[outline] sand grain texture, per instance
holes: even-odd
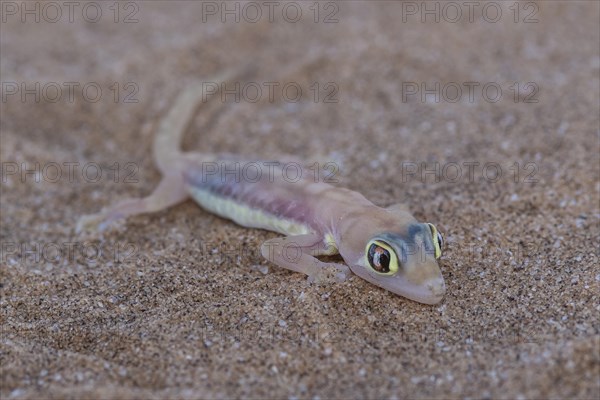
[[[1,398],[382,398],[599,398],[600,365],[598,248],[599,244],[599,3],[595,2],[539,2],[538,23],[514,23],[506,2],[500,22],[421,23],[416,17],[402,23],[400,2],[339,2],[338,23],[314,23],[307,3],[302,3],[305,17],[299,22],[222,23],[214,19],[201,23],[201,3],[139,2],[138,23],[114,23],[106,2],[102,21],[90,25],[77,16],[74,23],[22,23],[12,16],[0,29],[2,83],[96,82],[105,90],[95,104],[76,95],[75,101],[8,97],[1,105],[1,163],[50,165],[78,162],[75,178],[25,175],[3,172],[1,187],[2,377]],[[379,205],[405,202],[419,219],[436,223],[448,242],[441,264],[449,292],[438,306],[424,306],[390,294],[355,277],[343,284],[310,286],[302,276],[265,263],[257,249],[273,233],[242,228],[205,212],[190,201],[160,213],[132,218],[113,231],[86,238],[74,234],[76,218],[123,198],[148,194],[160,180],[150,156],[154,127],[183,86],[196,79],[209,79],[223,69],[252,62],[259,67],[255,81],[295,81],[304,89],[301,102],[285,100],[212,104],[199,111],[185,138],[184,148],[232,152],[272,159],[283,153],[340,163],[339,184],[359,191]],[[472,82],[496,82],[504,89],[501,101],[491,103],[479,96],[472,102],[402,100],[403,82]],[[407,162],[463,166],[461,178],[456,179],[449,168],[438,182],[405,173]],[[526,91],[514,102],[511,84],[533,82],[539,87],[535,103],[525,103]],[[103,166],[103,177],[94,183],[81,170],[89,162]],[[323,103],[326,82],[338,84],[337,103]],[[128,81],[137,84],[137,103],[123,103]],[[487,162],[499,166],[504,174],[492,183],[494,171],[482,172]],[[127,162],[136,164],[135,183],[125,182]],[[311,84],[321,84],[320,101],[314,102]],[[471,180],[463,163],[479,163]],[[122,89],[117,103],[110,88],[116,81]],[[110,168],[117,162],[121,173],[116,183]]]

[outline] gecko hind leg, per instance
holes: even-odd
[[[295,236],[279,237],[268,240],[263,243],[261,247],[261,253],[263,257],[277,265],[287,269],[308,275],[308,281],[312,283],[341,282],[347,280],[351,273],[349,268],[343,264],[322,262],[314,256],[321,255],[330,254],[330,245],[326,244],[324,240],[320,235],[312,234],[304,234]]]
[[[77,223],[76,231],[80,232],[88,230],[104,230],[111,222],[131,216],[146,213],[156,212],[168,208],[181,202],[188,197],[188,193],[185,188],[182,175],[165,175],[159,184],[149,196],[142,198],[132,198],[123,200],[107,208],[96,214],[82,216]]]

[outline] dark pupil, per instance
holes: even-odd
[[[388,251],[380,246],[372,244],[369,249],[368,256],[368,260],[371,266],[378,272],[386,273],[390,271],[389,269],[390,255]]]

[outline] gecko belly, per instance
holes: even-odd
[[[206,210],[219,216],[233,221],[242,226],[252,228],[260,228],[288,235],[296,235],[305,234],[313,232],[308,226],[292,219],[279,217],[260,209],[254,208],[250,206],[218,194],[214,193],[208,189],[192,186],[188,186],[188,191],[195,201]]]

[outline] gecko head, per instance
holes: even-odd
[[[419,223],[415,221],[402,229],[397,229],[363,235],[362,243],[363,249],[361,253],[349,254],[348,264],[353,272],[368,281],[387,290],[415,301],[427,304],[435,304],[441,301],[445,293],[445,284],[437,261],[442,254],[443,238],[432,223]],[[344,248],[339,248],[344,259]]]

